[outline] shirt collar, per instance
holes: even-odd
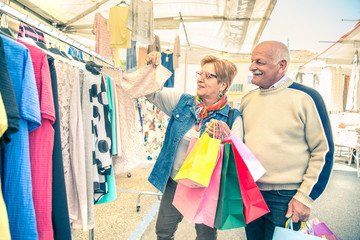
[[[281,79],[272,85],[269,89],[271,88],[275,88],[280,86],[285,83],[288,78],[286,74],[281,78]]]

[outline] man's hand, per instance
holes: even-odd
[[[303,204],[297,200],[293,198],[289,203],[288,206],[288,210],[285,217],[289,219],[292,215],[292,220],[295,224],[296,223],[300,220],[300,221],[305,222],[309,220],[310,212],[310,208]]]

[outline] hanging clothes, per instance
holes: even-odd
[[[109,109],[111,128],[111,154],[113,155],[117,155],[116,122],[115,112],[114,97],[112,85],[110,77],[104,74],[103,76],[106,80],[106,87],[107,97]],[[108,192],[97,201],[96,204],[107,203],[116,200],[117,196],[115,177],[114,170],[112,162],[111,165],[110,174],[105,176],[106,178],[106,182],[108,186]]]
[[[138,52],[138,68],[143,68],[141,67],[145,66],[146,60],[145,61],[147,54],[148,49],[149,48],[140,46]]]
[[[53,239],[53,231],[51,214],[52,210],[52,158],[54,139],[54,130],[52,125],[55,121],[55,112],[49,67],[46,54],[42,50],[37,47],[24,42],[18,39],[17,41],[19,42],[29,49],[32,61],[39,97],[41,116],[41,125],[35,130],[29,133],[30,160],[31,164],[31,172],[33,195],[33,199],[36,217],[38,234],[39,239]]]
[[[0,140],[0,147],[9,142],[10,142],[10,135],[18,131],[19,129],[19,122],[20,118],[19,111],[17,105],[13,86],[10,77],[7,65],[5,54],[4,46],[2,38],[0,36],[0,66],[2,66],[0,69],[0,77],[1,81],[0,88],[0,93],[4,96],[3,101],[7,116],[7,129],[1,137]],[[0,161],[0,167],[2,162]]]
[[[329,108],[331,103],[331,91],[332,85],[331,87],[332,79],[336,77],[335,76],[333,71],[333,67],[327,67],[322,69],[319,75],[319,81],[317,85],[315,85],[315,89],[318,90],[322,97],[324,101],[327,108]]]
[[[52,180],[52,219],[53,225],[54,239],[59,240],[66,240],[71,239],[71,235],[69,214],[66,193],[63,164],[61,143],[60,122],[59,111],[58,96],[57,77],[54,62],[55,59],[51,56],[47,55],[50,73],[52,89],[54,101],[55,117],[55,121],[52,125],[54,129],[54,144],[52,156],[53,165],[52,172],[53,177]]]
[[[0,235],[2,240],[11,240],[9,225],[8,216],[6,206],[3,197],[1,183],[1,177],[0,179]]]
[[[181,55],[181,51],[180,40],[178,35],[176,35],[174,42],[173,59],[173,69],[176,70],[179,66],[179,59]]]
[[[94,140],[93,160],[94,174],[94,201],[95,203],[108,192],[108,187],[105,175],[110,175],[111,169],[111,125],[109,121],[109,114],[108,103],[104,79],[102,75],[99,75],[98,81],[91,83],[90,88],[90,101],[92,104],[93,112],[92,125]]]
[[[344,105],[343,101],[344,85],[345,80],[343,71],[341,67],[339,67],[336,69],[335,78],[333,78],[332,88],[331,97],[331,107],[327,110],[331,111],[336,112],[343,112],[344,110],[343,105]]]
[[[116,88],[117,89],[113,90],[117,92],[118,100],[117,102],[118,106],[118,110],[116,113],[117,119],[118,117],[120,123],[121,145],[121,157],[117,156],[113,156],[113,161],[115,174],[126,172],[131,170],[137,166],[141,160],[145,158],[145,150],[142,143],[141,134],[139,131],[140,128],[138,114],[136,110],[136,100],[128,97],[126,91],[123,90],[119,84],[122,80],[123,70],[108,67],[104,67],[102,72],[104,73],[114,80],[116,84]]]
[[[94,137],[92,129],[93,109],[92,105],[90,101],[90,93],[89,89],[92,82],[97,81],[96,79],[99,78],[99,75],[94,75],[85,69],[80,69],[81,73],[80,77],[81,101],[82,110],[83,128],[85,152],[85,160],[86,178],[87,194],[88,216],[88,225],[90,229],[95,226],[94,211],[94,177],[93,158],[93,154],[95,143]]]
[[[154,43],[154,27],[153,6],[153,2],[151,1],[136,0],[132,0],[130,4],[129,15],[127,24],[127,28],[131,31],[131,40],[150,45]]]
[[[80,97],[79,68],[59,58],[60,59],[55,59],[55,67],[57,72],[60,115],[61,140],[65,181],[70,222],[72,227],[76,229],[88,230],[88,210],[86,184],[85,155],[84,139]]]
[[[103,77],[105,78],[106,86],[105,84],[106,89],[109,113],[110,118],[110,122],[111,126],[110,125],[111,133],[111,155],[117,155],[117,147],[116,128],[116,115],[115,111],[114,94],[114,90],[112,86],[111,78],[108,75],[104,74],[103,73]]]
[[[126,71],[127,72],[132,72],[136,71],[137,67],[136,49],[136,42],[132,40],[131,41],[131,48],[128,48],[127,51]]]
[[[121,144],[121,157],[113,157],[115,172],[116,174],[132,170],[134,168],[140,163],[146,159],[146,151],[144,146],[144,142],[142,134],[140,130],[139,116],[136,105],[136,99],[145,95],[159,90],[165,81],[171,74],[165,67],[159,66],[155,69],[152,65],[148,65],[132,73],[124,74],[122,70],[118,69],[104,67],[102,71],[116,81],[116,88],[118,99],[119,110],[117,114],[120,120]],[[156,81],[150,81],[154,79]]]
[[[153,44],[149,45],[148,44],[148,48],[147,52],[148,54],[153,51],[161,52],[161,45],[160,40],[158,35],[155,35],[155,39]]]
[[[37,42],[41,42],[45,44],[46,44],[44,34],[36,29],[31,27],[24,23],[20,22],[19,26],[18,37],[24,38],[25,37],[31,38],[32,39]]]
[[[34,206],[33,204],[30,161],[29,152],[29,133],[39,127],[41,123],[39,97],[35,80],[34,72],[29,51],[26,47],[15,41],[7,37],[0,35],[3,41],[6,59],[10,76],[15,94],[16,100],[20,115],[19,131],[11,136],[11,142],[4,147],[3,172],[2,180],[4,199],[8,212],[9,224],[12,239],[38,239]]]
[[[127,29],[127,25],[129,10],[129,6],[114,6],[110,8],[110,10],[108,24],[108,30],[111,33],[110,44],[112,48],[130,48],[131,46],[131,34],[130,30]]]
[[[18,131],[19,129],[19,121],[20,117],[16,102],[15,95],[11,80],[9,75],[7,63],[6,59],[5,54],[4,46],[2,38],[0,36],[0,66],[2,66],[0,69],[0,77],[1,81],[0,88],[1,101],[0,106],[0,112],[1,126],[2,132],[0,136],[0,236],[5,240],[10,240],[11,238],[10,234],[9,221],[6,206],[3,198],[1,177],[3,169],[2,148],[6,143],[9,143],[10,139],[10,135]]]
[[[3,197],[1,183],[1,173],[0,175],[0,237],[1,235],[4,240],[9,240],[11,239],[7,212],[5,204]],[[8,125],[7,120],[7,116],[2,97],[0,92],[0,137],[3,137],[2,136],[7,129]],[[1,172],[2,170],[2,164],[0,163],[0,170]],[[0,158],[0,162],[1,162],[3,161]],[[1,151],[0,149],[0,153],[1,155]]]
[[[144,137],[145,146],[147,154],[147,160],[156,160],[160,152],[163,145],[164,138],[167,125],[167,118],[166,114],[153,104],[149,102],[146,98],[142,97],[140,100],[142,117],[143,121]]]
[[[6,112],[2,96],[0,91],[0,139],[8,128],[8,124]],[[2,171],[1,167],[0,170],[1,171]],[[0,175],[1,177],[1,173]]]
[[[93,203],[98,201],[108,192],[108,188],[105,176],[110,174],[111,170],[111,128],[106,88],[104,80],[100,74],[96,75],[86,72],[85,74],[86,78],[81,81],[82,101],[82,112],[84,121],[85,147],[85,151],[86,159],[91,158],[91,171],[92,179],[89,180],[93,186],[92,199]]]
[[[113,110],[114,109],[113,113],[115,120],[115,124],[116,148],[116,154],[113,153],[113,156],[121,156],[121,150],[122,152],[121,145],[121,140],[120,125],[120,121],[119,117],[117,113],[119,112],[119,106],[117,93],[116,89],[116,85],[115,80],[109,77],[111,82],[112,90],[113,94],[114,102]],[[114,146],[114,143],[112,143],[112,146]],[[112,122],[113,124],[113,121]]]
[[[166,52],[162,52],[161,55],[161,64],[169,70],[172,74],[166,82],[165,81],[164,87],[173,88],[174,86],[174,76],[173,59],[173,53]]]
[[[70,46],[68,50],[68,54],[72,56],[73,57],[75,57],[82,60],[83,58],[82,51],[76,49]]]
[[[346,76],[348,75],[344,76],[344,84],[343,88],[344,86],[343,97],[343,108],[345,111],[346,107],[347,99],[348,88],[348,84],[350,81],[350,76]]]
[[[94,19],[93,29],[92,31],[95,36],[95,52],[99,54],[108,59],[112,60],[114,55],[114,51],[110,46],[110,31],[108,31],[108,20],[102,16],[100,12],[96,12]]]
[[[356,51],[354,55],[353,64],[348,90],[348,92],[346,104],[346,110],[348,111],[352,111],[356,112],[360,111],[360,84],[359,69],[358,64],[359,60],[358,55],[358,51]]]

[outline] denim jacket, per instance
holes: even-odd
[[[174,163],[178,146],[180,141],[188,130],[193,126],[195,121],[195,117],[193,111],[195,106],[194,99],[196,97],[188,94],[183,94],[174,110],[173,109],[172,115],[167,127],[165,135],[164,144],[156,162],[148,179],[150,183],[154,185],[156,188],[162,192],[164,191]],[[200,134],[202,134],[206,127],[204,125],[212,119],[220,120],[226,122],[230,108],[227,104],[223,109],[214,112],[209,116],[205,120],[202,126]],[[236,109],[234,112],[233,120],[239,116],[240,112]]]

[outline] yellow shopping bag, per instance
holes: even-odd
[[[177,174],[173,180],[178,180],[182,179],[181,182],[186,185],[190,187],[206,187],[208,186],[214,169],[217,161],[217,157],[219,152],[219,144],[221,144],[221,139],[211,138],[207,132],[205,131],[198,140],[186,158],[182,166]]]

